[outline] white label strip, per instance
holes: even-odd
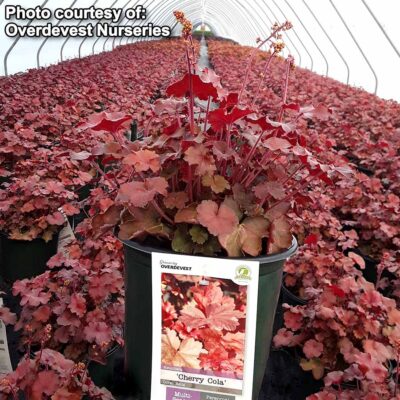
[[[6,326],[0,319],[0,374],[7,374],[13,371],[10,356],[7,338]],[[0,298],[0,307],[3,307],[3,300],[4,299]]]

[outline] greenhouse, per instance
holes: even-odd
[[[0,400],[400,400],[400,48],[399,1],[389,0],[0,0]]]

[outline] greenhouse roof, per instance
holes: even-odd
[[[398,0],[227,0],[65,0],[18,0],[0,0],[0,29],[4,32],[7,24],[14,21],[5,19],[5,8],[10,5],[33,8],[40,6],[54,11],[62,2],[62,8],[81,9],[85,8],[122,10],[121,16],[109,21],[112,26],[125,27],[143,26],[148,24],[171,27],[172,35],[179,35],[180,31],[173,15],[173,10],[183,10],[196,28],[206,23],[214,35],[231,39],[243,45],[254,46],[258,37],[266,37],[275,22],[292,21],[293,29],[285,33],[283,38],[286,44],[285,55],[292,54],[295,58],[297,65],[352,85],[361,87],[384,98],[400,100],[398,89],[392,81],[400,69],[400,26],[397,19],[400,14],[400,4]],[[11,74],[73,58],[110,50],[120,45],[148,39],[128,36],[116,37],[100,37],[64,38],[22,38],[18,36],[5,38],[0,45],[1,75]],[[74,24],[82,29],[89,23],[98,24],[102,20],[60,20],[46,21],[27,18],[16,22],[20,25],[34,27],[49,22],[58,27]],[[146,19],[130,20],[123,16],[126,10],[134,8],[140,5],[147,10]]]

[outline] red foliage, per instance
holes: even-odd
[[[183,62],[179,56],[185,47],[181,42],[173,40],[124,46],[108,53],[66,62],[53,66],[0,80],[0,179],[0,230],[14,239],[29,240],[39,237],[49,240],[63,221],[53,216],[59,207],[72,202],[77,206],[78,190],[95,179],[98,172],[82,151],[94,148],[111,139],[113,132],[122,127],[129,128],[129,122],[133,119],[140,123],[147,112],[146,104],[157,90],[163,90],[173,78],[171,70],[182,70]],[[80,124],[83,118],[94,114],[85,125]],[[79,155],[71,159],[70,150]],[[85,161],[78,164],[77,159]],[[158,59],[154,58],[155,51]]]
[[[207,285],[202,285],[202,277],[163,274],[163,298],[168,298],[168,301],[163,301],[163,315],[168,315],[167,319],[163,318],[162,341],[162,363],[169,366],[189,368],[194,372],[198,372],[202,370],[211,371],[235,378],[242,378],[243,374],[244,352],[244,320],[246,316],[246,297],[238,286],[230,281],[206,277]]]
[[[309,137],[311,149],[325,162],[342,159],[349,160],[358,172],[350,179],[344,179],[336,185],[322,190],[318,184],[312,185],[305,199],[299,199],[295,212],[290,215],[298,240],[305,245],[286,265],[285,284],[308,303],[304,306],[288,307],[285,316],[285,327],[275,338],[275,344],[281,346],[302,346],[306,357],[301,364],[304,369],[310,371],[318,378],[329,372],[325,381],[327,389],[309,399],[359,399],[393,398],[396,374],[389,375],[387,359],[395,360],[399,351],[397,320],[392,318],[400,304],[400,175],[400,155],[398,151],[400,144],[400,105],[395,102],[382,100],[366,92],[317,75],[298,67],[291,73],[284,115],[300,112],[306,118],[313,117],[313,121],[307,121],[299,127],[299,134]],[[244,101],[253,102],[258,110],[272,118],[280,115],[281,76],[286,67],[284,62],[276,58],[269,63],[268,74],[262,73],[271,55],[261,51],[253,56],[254,63],[244,93]],[[209,54],[217,72],[230,90],[238,91],[242,85],[241,71],[245,69],[253,49],[219,41],[209,41]],[[372,286],[360,277],[367,269],[371,270],[371,259],[366,263],[366,255],[382,261],[376,267],[377,277]],[[359,390],[344,389],[340,383],[360,381]],[[255,193],[259,196],[268,193],[268,187],[261,186]],[[313,107],[299,108],[298,101],[317,104]],[[379,349],[388,356],[383,362],[373,349]],[[362,356],[355,360],[348,357],[351,352],[361,352]],[[375,345],[364,347],[372,337]],[[337,171],[346,175],[348,171],[339,167]]]

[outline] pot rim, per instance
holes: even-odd
[[[261,263],[271,263],[285,260],[292,256],[296,251],[298,247],[298,243],[296,238],[292,234],[292,242],[291,246],[287,249],[281,252],[269,255],[263,255],[255,257],[221,257],[227,259],[237,260],[258,261]],[[187,255],[188,256],[197,257],[194,255],[173,252],[172,248],[170,251],[165,249],[149,246],[143,245],[137,242],[130,240],[123,240],[119,239],[123,244],[129,247],[151,255],[153,252],[169,254]],[[202,255],[198,255],[198,257],[221,258],[213,256],[213,257]]]

